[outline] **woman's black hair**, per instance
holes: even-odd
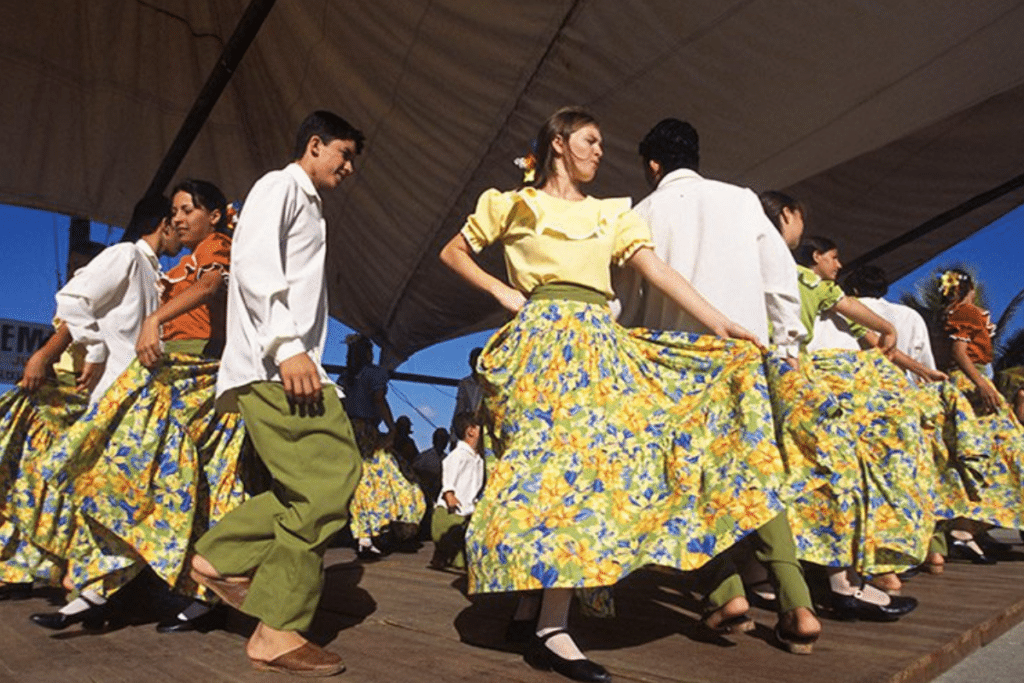
[[[823,254],[829,251],[838,249],[837,245],[829,239],[821,236],[804,236],[797,247],[792,252],[795,260],[798,264],[812,269],[815,265],[814,256],[815,251]]]
[[[367,337],[360,335],[348,343],[346,359],[346,368],[344,384],[347,391],[351,389],[354,385],[356,378],[361,370],[372,363],[373,342]]]
[[[962,300],[970,290],[976,286],[972,276],[964,270],[959,268],[951,268],[944,271],[939,276],[940,281],[939,290],[941,305],[946,308]]]
[[[779,231],[781,232],[782,228],[782,213],[785,208],[795,213],[806,215],[804,206],[797,200],[791,196],[779,191],[770,190],[759,193],[759,198],[765,213]]]
[[[185,179],[175,186],[172,192],[172,197],[179,192],[184,192],[190,195],[194,205],[210,212],[219,209],[220,217],[214,228],[219,232],[228,233],[228,222],[227,201],[221,190],[211,182],[197,179]]]

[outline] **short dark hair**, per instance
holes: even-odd
[[[813,268],[815,262],[813,256],[815,252],[822,253],[838,249],[837,245],[831,240],[825,237],[819,236],[807,236],[802,239],[800,243],[792,252],[795,260],[798,264],[809,268]]]
[[[696,129],[690,124],[675,118],[666,118],[655,125],[639,143],[638,150],[645,162],[655,160],[661,165],[663,175],[681,168],[697,170],[699,166],[699,138]]]
[[[483,347],[476,347],[471,350],[469,357],[469,363],[471,367],[474,372],[476,371],[476,366],[479,358],[483,350]]]
[[[849,295],[879,298],[884,297],[888,291],[888,280],[884,270],[880,267],[873,265],[861,265],[844,278],[842,285],[843,290]]]
[[[215,228],[218,232],[228,233],[228,222],[227,201],[222,191],[214,184],[208,181],[190,178],[182,181],[172,189],[172,197],[179,192],[184,192],[190,195],[194,205],[210,212],[217,210],[221,213]]]
[[[459,440],[465,439],[467,429],[471,426],[480,426],[480,420],[470,411],[461,411],[454,416],[452,423],[452,428],[455,435]]]
[[[297,160],[302,158],[312,137],[317,136],[326,144],[336,139],[345,140],[351,140],[355,143],[357,155],[362,152],[365,138],[364,134],[341,117],[331,112],[323,110],[317,110],[308,115],[300,125],[296,137],[295,147],[292,159]]]
[[[806,217],[806,213],[805,208],[801,202],[791,196],[779,191],[771,190],[759,193],[759,198],[765,213],[779,231],[783,230],[781,219],[783,210],[788,209],[794,213],[798,213]]]
[[[142,237],[155,231],[165,219],[169,218],[171,211],[171,202],[166,196],[159,194],[147,195],[135,205],[130,219],[122,236],[122,241],[129,242],[134,242]]]

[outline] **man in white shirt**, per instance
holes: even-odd
[[[651,226],[656,254],[682,275],[714,306],[795,362],[805,333],[800,318],[800,301],[796,265],[781,235],[764,214],[759,198],[750,190],[699,176],[699,142],[695,128],[675,118],[658,122],[638,145],[646,176],[656,189],[634,208]],[[768,568],[780,599],[780,620],[775,633],[787,650],[806,653],[821,631],[814,613],[810,595],[800,567],[788,519],[784,512],[756,532],[755,555]],[[622,305],[622,324],[707,334],[708,330],[639,278],[628,274],[617,279],[616,292]],[[715,562],[720,582],[706,597],[712,611],[703,621],[710,628],[745,630],[753,625],[745,616],[747,605],[741,579],[729,569],[729,560]]]
[[[363,147],[364,134],[332,112],[316,111],[300,125],[292,164],[267,174],[255,184],[244,203],[232,245],[225,346],[217,381],[218,408],[240,410],[255,448],[275,481],[271,491],[255,496],[234,510],[197,542],[191,576],[234,607],[260,620],[245,649],[255,668],[307,676],[330,676],[345,669],[340,657],[307,640],[302,634],[311,624],[323,587],[323,556],[330,538],[347,523],[349,502],[361,475],[361,457],[337,390],[320,364],[326,339],[328,313],[325,270],[326,228],[320,191],[334,189],[353,172],[353,160]]]
[[[449,567],[465,569],[465,533],[476,502],[483,488],[485,473],[484,461],[478,452],[481,435],[481,427],[478,417],[468,410],[456,414],[453,420],[453,430],[458,440],[457,444],[442,462],[442,479],[441,492],[437,499],[431,522],[431,530],[435,548],[430,567],[438,569]]]
[[[86,350],[85,362],[78,385],[79,390],[90,391],[90,407],[96,403],[136,356],[135,347],[142,323],[159,305],[158,281],[161,275],[159,256],[177,254],[181,249],[181,240],[169,221],[171,203],[167,198],[158,195],[145,198],[137,204],[121,243],[106,248],[86,266],[78,270],[70,280],[56,295],[56,317],[64,322],[73,341],[80,343]]]
[[[922,316],[911,307],[887,301],[883,297],[888,293],[888,282],[884,270],[876,266],[866,265],[858,268],[843,278],[842,285],[844,291],[853,296],[879,316],[892,323],[897,332],[897,348],[911,358],[931,370],[936,370],[928,328]],[[908,371],[907,376],[915,384],[921,382],[915,374]]]

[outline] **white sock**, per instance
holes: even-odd
[[[59,613],[66,615],[73,615],[84,611],[94,606],[98,606],[106,603],[106,599],[101,596],[92,589],[86,589],[81,592],[80,597],[76,598],[59,610]]]
[[[544,589],[536,632],[538,637],[542,637],[551,632],[566,628],[569,608],[573,593],[572,589],[566,588]],[[568,633],[560,633],[545,641],[545,646],[558,656],[568,660],[577,660],[586,659]]]
[[[859,599],[870,603],[884,606],[890,604],[890,596],[884,592],[868,584],[863,583],[858,575],[850,568],[828,568],[830,588],[833,592],[842,595],[854,595]]]

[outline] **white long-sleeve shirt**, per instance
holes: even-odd
[[[755,193],[748,189],[704,178],[692,170],[679,169],[665,176],[654,191],[636,206],[635,210],[649,225],[653,234],[656,254],[687,279],[713,305],[730,318],[755,334],[762,343],[775,343],[783,355],[796,357],[805,332],[800,320],[800,302],[795,263],[782,237],[766,216]],[[624,325],[686,331],[707,334],[709,330],[682,310],[668,297],[646,283],[633,271],[625,271],[616,280],[616,291],[622,306],[620,320]]]
[[[328,306],[325,276],[326,228],[321,199],[310,178],[299,165],[292,163],[283,169],[266,173],[251,189],[244,203],[233,238],[231,253],[231,277],[228,284],[226,340],[217,381],[217,398],[234,389],[258,381],[281,381],[279,363],[304,351],[314,363],[325,387],[333,384],[321,365],[327,331]],[[219,405],[225,409],[233,409],[232,396]]]
[[[448,507],[443,497],[446,492],[452,491],[460,504],[456,512],[463,516],[469,516],[475,509],[475,503],[484,484],[485,470],[483,458],[465,441],[460,440],[453,449],[442,461],[442,481],[441,492],[435,506]]]
[[[94,363],[107,362],[103,374],[90,395],[90,405],[94,405],[136,356],[135,347],[143,320],[158,307],[160,267],[158,258],[148,243],[141,239],[135,243],[119,243],[106,248],[87,265],[77,271],[71,279],[56,295],[56,317],[64,321],[74,341],[82,345],[86,351],[85,361]]]

